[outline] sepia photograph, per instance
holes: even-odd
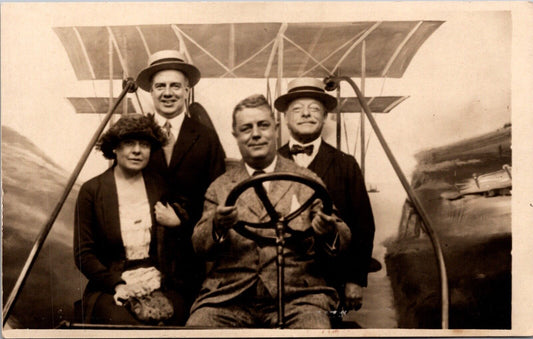
[[[533,8],[530,2],[442,2],[332,2],[185,2],[119,2],[1,3],[1,30],[2,336],[7,338],[102,337],[192,337],[531,336],[533,292],[532,175]]]

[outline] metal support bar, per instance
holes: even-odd
[[[365,177],[366,160],[365,139],[365,115],[361,112],[360,119],[360,126],[361,148],[361,172],[364,179]],[[361,97],[364,98],[365,93],[366,77],[366,40],[362,40],[361,63],[361,93],[362,93]]]
[[[284,226],[285,228],[283,217],[276,223],[276,232],[277,264],[277,273],[278,303],[278,328],[285,328],[284,292],[284,246],[285,242],[284,233]]]
[[[364,32],[364,34],[359,37],[352,45],[348,50],[346,50],[342,57],[339,59],[335,66],[333,70],[334,73],[338,70],[342,63],[348,56],[361,42],[365,43],[367,37],[375,30],[381,25],[382,21],[378,21]]]
[[[175,24],[171,25],[171,26],[178,40],[178,50],[184,53],[187,60],[186,61],[190,63],[193,63],[194,61],[191,56],[186,45],[182,35],[180,32],[181,32]]]
[[[73,30],[79,43],[85,60],[88,66],[92,79],[92,80],[96,80],[96,78],[93,66],[90,61],[90,59],[88,55],[87,50],[82,38],[81,39],[81,35],[76,27],[73,27]]]
[[[129,64],[128,63],[128,53],[127,55],[128,47],[128,40],[123,37],[124,40],[123,41],[125,53],[123,56],[123,60],[125,65]],[[123,107],[122,114],[124,115],[129,113],[128,110],[128,101],[127,99],[122,101]],[[124,68],[123,71],[123,79],[128,79],[128,75]],[[123,86],[125,85],[123,81]],[[128,81],[129,80],[124,80],[124,81]]]
[[[142,115],[145,115],[145,113],[141,102],[137,91],[135,91],[135,94],[139,107],[140,110]]]
[[[313,57],[310,52],[309,52],[305,49],[292,40],[286,36],[283,36],[285,40],[292,44],[295,47],[299,50],[309,59],[310,59],[316,63],[314,64],[320,67],[329,74],[334,74],[333,71],[328,70],[322,63],[322,62]],[[301,74],[300,77],[302,77]]]
[[[416,33],[419,28],[423,23],[423,21],[419,21],[415,27],[406,35],[400,44],[399,44],[391,57],[384,68],[381,75],[382,77],[386,77],[393,63],[412,36]]]
[[[230,24],[229,28],[228,57],[228,65],[231,70],[233,70],[235,66],[235,43],[236,39],[235,34],[235,24],[231,23]]]
[[[273,40],[267,44],[246,59],[240,62],[238,65],[232,66],[231,70],[219,76],[221,78],[223,78],[231,72],[232,73],[249,62],[255,58],[259,55],[271,45],[275,44],[275,40]],[[264,77],[268,78],[268,75]]]
[[[270,74],[270,72],[273,62],[275,54],[278,52],[278,46],[279,42],[283,39],[283,35],[288,26],[285,22],[284,24],[281,25],[279,30],[274,40],[274,43],[268,60],[264,75],[265,78],[269,78]]]
[[[134,81],[130,79],[127,83],[113,106],[104,117],[86,148],[72,173],[60,198],[51,215],[36,239],[28,257],[18,278],[13,289],[10,294],[4,306],[2,314],[3,318],[3,325],[5,325],[15,303],[19,295],[43,245],[57,217],[73,186],[77,179],[79,174],[98,139],[114,112],[127,93],[135,91],[136,85]]]
[[[353,80],[348,77],[343,76],[341,77],[328,77],[323,80],[326,85],[326,90],[330,91],[335,89],[339,84],[340,81],[345,80],[351,85],[356,94],[361,106],[367,117],[389,160],[402,184],[423,222],[423,226],[431,241],[433,246],[437,261],[440,278],[441,292],[441,325],[443,329],[448,329],[449,325],[449,297],[447,276],[443,253],[438,237],[431,225],[430,218],[407,180],[393,154],[383,136],[361,92]]]
[[[143,44],[145,50],[148,57],[152,54],[150,50],[145,37],[142,31],[140,26],[135,26],[136,29],[139,34],[141,40]]]
[[[342,118],[341,109],[340,105],[337,105],[336,114],[336,146],[338,150],[341,150],[341,122]],[[336,90],[336,97],[338,103],[340,100],[340,85]]]
[[[191,37],[184,32],[176,25],[171,26],[175,33],[181,41],[180,35],[188,39],[191,43],[197,47],[208,56],[216,63],[220,66],[229,74],[235,77],[237,77],[232,71],[231,69],[227,67],[227,66],[211,53],[197,42]],[[190,54],[189,56],[186,52],[186,56],[190,59]],[[192,63],[192,60],[188,61]]]
[[[113,56],[113,47],[112,38],[110,34],[108,34],[108,58],[109,66],[108,64],[109,80],[109,102],[108,109],[109,111],[112,107],[112,102],[114,93],[113,92],[113,77],[114,73]]]
[[[279,38],[277,55],[278,57],[277,74],[276,93],[277,98],[281,93],[281,80],[283,77],[284,52],[284,43],[283,36],[279,35],[278,40]],[[277,127],[277,137],[278,145],[282,145],[282,129]],[[276,116],[277,121],[281,126],[281,114],[278,110]]]
[[[109,26],[106,26],[109,36],[114,47],[116,51],[119,62],[122,68],[123,74],[127,77],[129,77],[129,73],[128,66],[123,56],[118,43],[113,33],[113,32]]]

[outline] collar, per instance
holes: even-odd
[[[274,159],[271,163],[271,164],[266,167],[262,169],[265,173],[273,173],[276,166],[277,160],[277,154]],[[245,167],[248,174],[251,176],[253,175],[254,171],[259,170],[253,168],[246,163],[244,162]]]
[[[290,135],[289,142],[289,149],[294,145],[300,145],[304,147],[306,146],[313,145],[313,152],[307,157],[313,158],[317,155],[320,146],[322,142],[322,138],[320,137],[319,137],[311,142],[303,144],[297,141],[291,136]],[[307,156],[306,154],[302,154],[302,155]]]
[[[159,126],[164,126],[164,124],[168,121],[170,122],[171,126],[171,131],[173,135],[177,138],[185,117],[186,111],[185,106],[184,108],[180,114],[171,119],[167,119],[159,114],[157,113],[154,115],[155,119]]]

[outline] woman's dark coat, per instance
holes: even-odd
[[[92,310],[99,295],[103,292],[114,294],[114,288],[118,283],[123,282],[121,275],[131,262],[127,261],[124,247],[121,235],[117,192],[113,167],[93,178],[82,185],[76,202],[74,233],[74,257],[76,266],[89,280],[83,296],[83,317],[86,321],[90,321]],[[154,207],[156,203],[164,198],[164,187],[163,180],[153,174],[149,175],[143,174],[152,219],[151,242],[149,252],[151,261],[164,275],[168,268],[165,243],[165,238],[171,237],[174,231],[159,225],[155,222]],[[180,286],[172,286],[176,289]]]

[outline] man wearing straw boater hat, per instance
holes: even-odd
[[[193,65],[185,62],[182,54],[175,50],[162,50],[151,55],[148,60],[148,66],[139,73],[136,81],[138,86],[151,94],[155,110],[155,119],[165,132],[169,141],[168,145],[152,153],[147,170],[156,172],[164,177],[174,205],[157,204],[155,212],[160,218],[172,214],[165,211],[173,207],[178,217],[178,226],[171,230],[176,233],[169,237],[170,243],[166,244],[171,253],[168,264],[177,288],[183,289],[193,299],[203,279],[203,265],[195,258],[190,239],[193,227],[200,217],[202,212],[204,195],[210,183],[225,171],[224,152],[216,132],[191,118],[188,113],[188,99],[191,88],[197,84],[201,77],[200,71]]]
[[[290,135],[290,141],[279,149],[279,153],[285,157],[293,160],[299,165],[313,171],[323,180],[340,215],[349,227],[352,234],[352,241],[346,255],[340,260],[338,265],[324,265],[331,282],[338,290],[346,310],[359,309],[362,304],[363,287],[367,287],[367,276],[372,252],[375,227],[370,203],[361,171],[354,157],[343,152],[326,143],[321,137],[322,130],[328,113],[335,109],[337,103],[337,99],[325,92],[322,81],[309,78],[299,78],[289,82],[287,94],[280,96],[275,102],[275,107],[278,111],[285,112],[285,116]]]

